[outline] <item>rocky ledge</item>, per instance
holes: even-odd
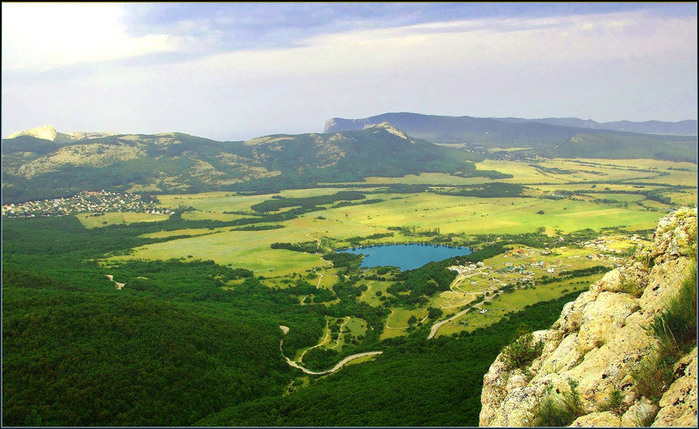
[[[644,390],[639,375],[651,356],[657,355],[660,344],[649,328],[655,318],[662,313],[670,299],[677,296],[683,283],[696,265],[697,207],[680,209],[662,218],[656,229],[652,246],[640,248],[626,264],[607,273],[574,301],[566,304],[559,318],[549,330],[532,332],[528,339],[531,344],[541,343],[538,348],[531,346],[534,358],[523,365],[514,365],[510,355],[501,352],[485,376],[481,399],[480,426],[497,426],[504,427],[541,425],[541,410],[553,403],[571,406],[576,410],[563,425],[616,427],[643,426],[697,426],[697,350],[695,336],[691,351],[671,361],[669,382],[654,398]]]

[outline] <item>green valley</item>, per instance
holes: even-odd
[[[4,423],[19,426],[40,418],[44,425],[477,425],[480,384],[488,366],[522,323],[536,330],[556,319],[561,307],[649,239],[649,234],[663,213],[684,204],[696,204],[696,164],[655,160],[533,158],[525,161],[479,158],[467,161],[458,157],[450,161],[472,166],[455,171],[427,172],[402,170],[402,174],[380,175],[374,170],[336,182],[276,191],[221,190],[202,193],[143,193],[144,209],[130,209],[126,201],[142,201],[131,194],[94,194],[90,203],[60,199],[3,206],[3,281]],[[349,247],[404,243],[468,246],[474,252],[403,272],[395,267],[359,268],[362,257],[334,252]],[[101,213],[106,197],[124,201]],[[366,356],[338,367],[340,361],[358,354]]]

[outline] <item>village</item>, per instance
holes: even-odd
[[[15,204],[3,204],[2,209],[2,215],[11,218],[59,216],[71,215],[88,212],[97,215],[109,212],[133,212],[155,214],[174,214],[171,210],[157,207],[155,203],[143,201],[141,195],[137,194],[110,192],[102,190],[98,192],[82,192],[72,197],[38,201],[32,201]]]
[[[642,245],[643,240],[636,235],[630,236],[622,235],[618,236],[601,237],[595,240],[578,243],[572,247],[562,247],[554,249],[536,249],[528,247],[522,247],[510,249],[504,254],[491,259],[488,264],[481,262],[448,267],[459,274],[459,281],[455,281],[451,288],[452,292],[464,294],[471,293],[474,289],[483,291],[494,292],[504,287],[511,286],[527,286],[556,276],[567,271],[577,270],[599,265],[606,265],[616,266],[627,250]]]

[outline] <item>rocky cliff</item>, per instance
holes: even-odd
[[[558,420],[558,425],[619,427],[640,426],[697,426],[697,368],[696,325],[692,328],[688,344],[674,356],[665,356],[662,345],[650,327],[665,314],[696,266],[697,210],[682,208],[662,218],[655,232],[652,247],[640,248],[627,264],[609,272],[575,300],[565,306],[559,318],[549,330],[535,332],[521,337],[499,355],[484,378],[481,400],[480,426],[544,426],[542,417],[565,414],[568,420]],[[530,352],[528,359],[513,362],[512,355],[523,350]],[[651,367],[665,371],[654,380],[646,370]],[[696,277],[690,291],[696,312]]]

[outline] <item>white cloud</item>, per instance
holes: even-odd
[[[127,58],[151,53],[173,51],[177,48],[175,38],[158,34],[133,37],[128,35],[121,20],[124,16],[123,5],[106,3],[2,3],[2,53],[3,69],[7,71],[43,71],[66,66]]]
[[[153,132],[176,130],[213,138],[243,139],[270,133],[320,132],[324,121],[332,116],[363,117],[395,110],[447,115],[546,117],[574,116],[599,120],[681,120],[696,116],[697,17],[655,16],[646,12],[621,13],[522,19],[486,19],[338,33],[312,37],[298,47],[227,52],[165,64],[93,64],[90,74],[74,79],[36,82],[3,79],[3,128],[12,132],[58,121],[51,119],[59,114],[66,131],[81,129]],[[135,39],[126,36],[119,23],[119,8],[102,18],[104,34],[117,34],[113,57],[127,49]],[[162,46],[145,49],[185,49],[189,52],[207,44],[213,30],[208,28],[198,36],[179,37],[176,33]],[[93,58],[82,53],[82,62]]]

